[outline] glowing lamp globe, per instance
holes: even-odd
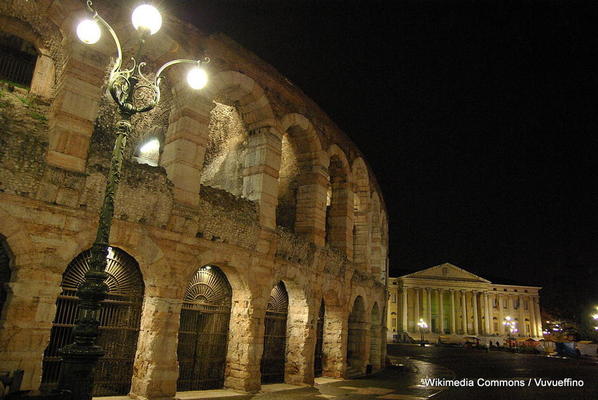
[[[205,70],[199,67],[195,67],[190,69],[187,75],[187,81],[190,87],[194,89],[201,89],[206,86],[207,82],[208,82],[208,78],[207,74]]]
[[[142,30],[149,31],[152,35],[156,33],[160,28],[162,24],[162,19],[161,15],[158,10],[154,7],[147,4],[143,4],[135,8],[132,15],[132,23],[136,30]]]
[[[86,19],[79,23],[77,27],[77,35],[82,42],[86,44],[94,44],[100,39],[101,35],[101,30],[99,26],[95,20],[90,19]]]

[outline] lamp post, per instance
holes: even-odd
[[[424,329],[427,329],[428,327],[427,323],[422,319],[420,319],[417,325],[420,329],[421,338],[420,345],[420,346],[424,347]]]
[[[116,139],[111,158],[111,164],[102,206],[95,240],[91,249],[90,269],[85,275],[83,283],[78,287],[79,307],[75,326],[73,330],[74,342],[60,349],[62,360],[58,385],[60,390],[71,390],[73,400],[89,400],[92,396],[94,370],[98,359],[104,355],[103,349],[95,343],[98,333],[101,301],[105,299],[108,289],[105,280],[110,231],[114,212],[114,198],[120,182],[124,151],[132,129],[131,118],[134,114],[150,111],[157,105],[160,99],[160,85],[163,71],[176,64],[192,64],[187,76],[188,84],[195,89],[200,89],[207,84],[207,74],[200,66],[210,61],[207,57],[200,60],[178,59],[167,62],[158,69],[154,78],[150,79],[141,72],[146,63],[140,61],[142,46],[147,38],[157,32],[161,28],[162,19],[158,10],[151,5],[145,4],[138,6],[132,14],[132,22],[140,37],[140,42],[136,57],[131,59],[131,66],[128,70],[122,66],[123,59],[121,46],[119,40],[111,26],[93,9],[91,0],[87,0],[86,4],[90,17],[79,24],[77,28],[77,36],[86,44],[96,43],[100,38],[103,28],[109,32],[115,43],[117,50],[117,56],[108,80],[108,89],[118,108],[120,119],[116,124]]]
[[[592,316],[593,319],[595,324],[598,324],[598,312],[595,312]],[[594,328],[595,331],[598,331],[598,325],[595,325]],[[598,305],[594,308],[598,311]]]
[[[513,346],[512,342],[513,336],[514,334],[518,332],[518,330],[516,326],[517,322],[510,317],[511,316],[506,316],[504,319],[503,323],[507,328],[509,333],[508,337],[509,343],[509,347],[512,348]]]

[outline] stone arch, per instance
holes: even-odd
[[[225,274],[217,265],[207,265],[198,268],[188,284],[183,301],[183,306],[181,311],[178,337],[177,356],[179,367],[179,377],[177,383],[177,391],[201,390],[221,388],[224,384],[229,327],[232,299],[232,288]]]
[[[46,41],[39,32],[34,31],[28,23],[19,19],[12,17],[0,15],[0,21],[1,31],[7,34],[20,39],[24,42],[31,44],[35,51],[28,63],[27,78],[27,82],[18,82],[27,85],[31,93],[46,98],[50,98],[53,93],[56,72],[55,61],[48,46]]]
[[[269,101],[260,85],[247,75],[236,71],[223,71],[213,73],[207,86],[197,95],[181,83],[173,88],[173,106],[162,159],[170,180],[174,183],[175,198],[182,203],[196,205],[199,199],[198,195],[201,182],[260,203],[260,221],[271,228],[275,228],[275,214],[278,172],[280,164],[281,137]]]
[[[373,192],[371,199],[370,220],[370,238],[371,242],[370,247],[370,255],[369,253],[370,260],[371,272],[377,278],[381,275],[383,268],[382,241],[381,218],[381,213],[380,198],[377,192]]]
[[[281,121],[282,139],[281,158],[277,211],[277,224],[297,233],[302,234],[313,240],[315,233],[319,230],[322,235],[323,226],[318,227],[317,222],[323,222],[323,216],[317,213],[317,204],[326,196],[318,178],[322,174],[321,145],[318,135],[310,121],[302,115],[294,113],[285,115]]]
[[[328,153],[330,161],[328,169],[330,198],[326,205],[326,242],[332,247],[341,250],[351,261],[353,258],[353,198],[351,169],[345,153],[336,144],[329,146]]]
[[[382,352],[381,345],[381,315],[378,305],[378,302],[375,302],[371,310],[370,327],[370,342],[369,363],[374,371],[380,369],[381,355]]]
[[[366,309],[364,300],[361,295],[357,295],[351,309],[348,320],[347,359],[347,367],[346,376],[351,377],[361,375],[365,372],[367,352],[367,347],[368,323],[366,315]]]
[[[369,259],[368,251],[370,238],[369,208],[370,196],[370,186],[368,169],[362,157],[358,157],[353,161],[352,172],[354,183],[354,199],[353,210],[354,214],[353,237],[353,259],[356,264],[361,264],[361,268],[367,270],[367,263]]]
[[[130,388],[141,320],[141,310],[145,286],[139,265],[135,259],[124,251],[116,247],[109,247],[107,256],[108,262],[106,270],[109,276],[106,280],[109,290],[106,300],[103,302],[100,315],[100,332],[96,341],[106,352],[96,366],[94,377],[94,396],[128,394]],[[77,287],[85,280],[84,276],[89,267],[91,252],[87,250],[76,257],[65,270],[61,285],[63,290],[58,300],[56,314],[48,347],[45,352],[42,379],[42,386],[47,389],[55,387],[58,381],[58,374],[60,367],[59,349],[72,342],[72,329],[76,320],[78,299],[76,295]]]

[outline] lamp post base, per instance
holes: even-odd
[[[92,396],[94,375],[95,367],[97,360],[105,354],[101,347],[95,345],[89,346],[81,346],[74,344],[62,348],[61,353],[63,359],[60,371],[59,382],[59,389],[70,391],[72,400],[91,400]]]

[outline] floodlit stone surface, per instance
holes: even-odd
[[[252,393],[261,389],[260,363],[264,346],[264,318],[272,287],[283,280],[289,296],[286,345],[285,384],[313,385],[318,311],[323,298],[325,306],[323,341],[323,376],[334,378],[347,377],[347,343],[359,343],[358,361],[350,373],[364,373],[374,350],[373,370],[383,365],[386,332],[383,319],[372,320],[372,309],[384,317],[388,232],[385,208],[375,177],[354,145],[311,100],[268,65],[220,33],[205,37],[195,28],[168,16],[165,28],[147,42],[148,72],[167,60],[205,49],[210,58],[208,87],[198,93],[184,86],[184,75],[174,67],[162,87],[163,101],[151,112],[136,117],[117,196],[110,245],[128,253],[138,263],[145,289],[130,392],[133,397],[153,399],[175,397],[179,372],[177,349],[181,307],[186,287],[199,267],[213,265],[220,267],[233,289],[223,386]],[[69,28],[84,11],[80,2],[72,0],[26,2],[13,0],[0,2],[0,29],[34,44],[40,54],[30,90],[0,83],[0,238],[7,253],[9,278],[3,283],[7,293],[0,319],[0,364],[3,369],[25,369],[23,390],[40,387],[43,355],[49,341],[63,274],[70,262],[93,243],[114,141],[115,104],[105,95],[107,72],[114,52],[107,41],[93,46],[80,45]],[[127,14],[115,0],[98,1],[97,7],[124,38],[131,34]],[[136,150],[150,138],[160,140],[157,167],[136,161]],[[363,307],[358,339],[350,337],[349,317],[358,296]]]

